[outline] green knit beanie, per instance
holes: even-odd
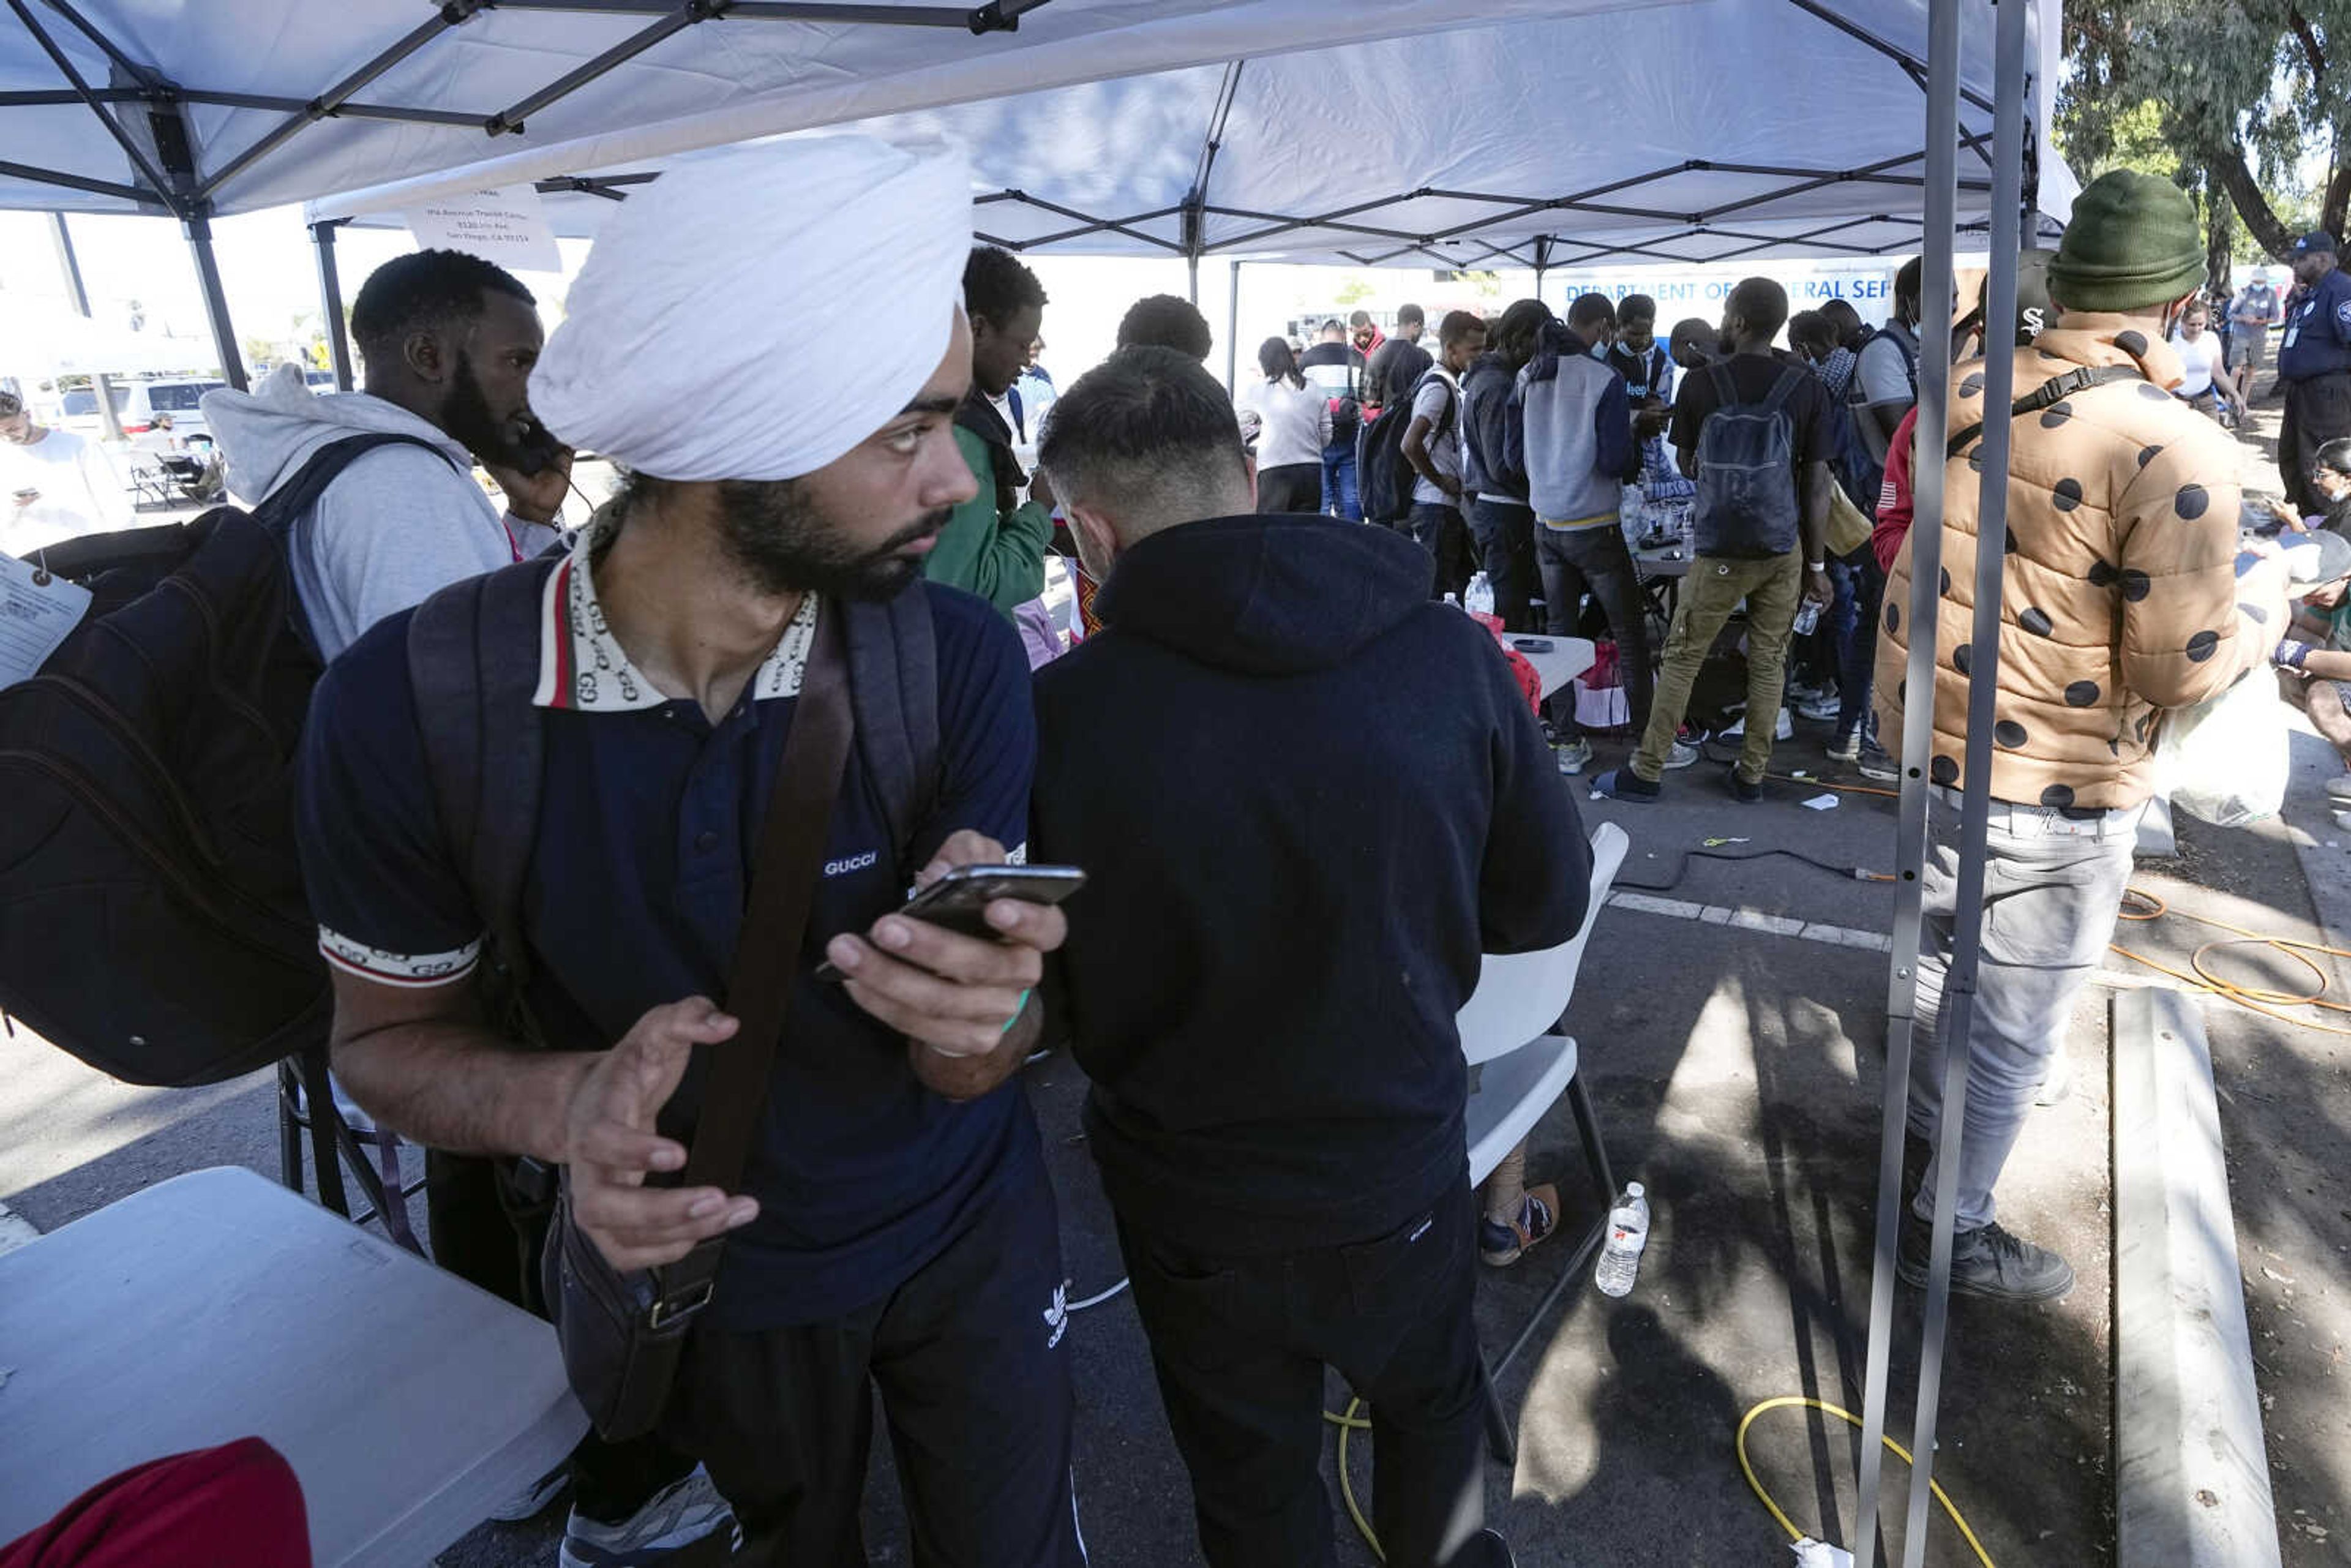
[[[2206,246],[2192,198],[2165,178],[2127,171],[2114,171],[2095,180],[2076,199],[2066,232],[2047,270],[2050,292],[2064,308],[2086,311],[2137,310],[2172,301],[2196,289],[2206,277]]]

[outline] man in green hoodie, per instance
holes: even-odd
[[[965,306],[973,340],[971,391],[956,415],[955,439],[978,482],[978,494],[955,509],[925,565],[927,578],[986,597],[1006,616],[1043,592],[1043,559],[1052,538],[1051,496],[1041,476],[1032,483],[1015,455],[1012,425],[999,407],[1026,365],[1040,333],[1046,295],[1033,273],[999,246],[974,247],[964,272]],[[1029,500],[1019,498],[1023,485],[1031,485]]]

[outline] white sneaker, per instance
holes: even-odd
[[[1593,748],[1587,739],[1580,737],[1573,740],[1555,743],[1554,748],[1559,773],[1571,776],[1580,775],[1594,758]]]
[[[699,1467],[694,1472],[659,1493],[628,1521],[608,1525],[583,1517],[576,1507],[570,1512],[559,1554],[560,1568],[650,1568],[688,1546],[736,1524],[729,1506],[716,1492],[705,1469]]]
[[[1698,747],[1677,738],[1674,742],[1667,757],[1663,765],[1666,770],[1676,770],[1687,768],[1701,760],[1702,753]]]
[[[570,1460],[568,1455],[546,1473],[490,1510],[486,1518],[494,1521],[509,1523],[525,1521],[535,1517],[562,1491],[570,1480]]]
[[[1792,722],[1785,707],[1780,711],[1774,733],[1775,739],[1783,740],[1793,738]],[[1725,743],[1744,739],[1744,715],[1716,736],[1717,740]]]
[[[1795,704],[1795,710],[1798,716],[1809,721],[1821,722],[1834,722],[1842,714],[1842,698],[1838,693],[1831,692],[1808,697]]]

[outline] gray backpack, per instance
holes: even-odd
[[[1766,400],[1759,403],[1739,403],[1729,368],[1719,362],[1707,367],[1718,406],[1703,423],[1698,447],[1697,497],[1694,510],[1694,546],[1696,554],[1740,559],[1767,559],[1795,550],[1799,540],[1797,485],[1793,457],[1793,423],[1783,405],[1810,371],[1796,366],[1784,366]]]

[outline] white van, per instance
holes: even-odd
[[[113,405],[125,437],[136,437],[154,430],[158,415],[169,415],[173,434],[182,438],[210,435],[198,403],[204,393],[225,387],[225,382],[210,378],[167,378],[149,381],[116,381],[111,383]],[[94,387],[63,392],[61,427],[96,441],[105,437]]]

